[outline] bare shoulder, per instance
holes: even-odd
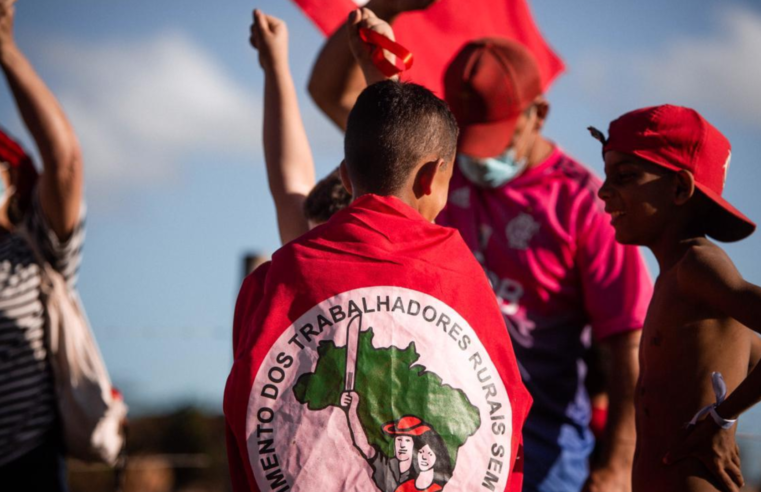
[[[741,287],[744,282],[739,272],[727,253],[717,245],[706,239],[697,239],[689,248],[680,260],[677,266],[677,277],[680,291],[698,298],[711,298],[723,292],[727,293]]]

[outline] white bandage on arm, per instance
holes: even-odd
[[[709,414],[717,425],[723,429],[731,429],[736,423],[738,419],[724,419],[717,413],[716,408],[725,400],[727,393],[727,389],[723,377],[720,372],[712,372],[712,384],[714,393],[716,397],[716,403],[710,404],[698,411],[692,419],[687,425],[687,427],[693,426],[706,415]]]

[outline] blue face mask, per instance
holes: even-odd
[[[523,172],[528,167],[528,150],[520,160],[516,158],[516,147],[520,147],[520,142],[525,141],[526,137],[530,137],[534,119],[537,113],[536,106],[532,105],[526,112],[527,119],[519,137],[514,139],[512,145],[502,154],[496,157],[480,158],[459,154],[457,158],[458,166],[468,180],[479,186],[486,188],[498,188],[511,181]],[[535,134],[529,148],[533,146],[536,140]]]
[[[468,180],[479,186],[487,188],[497,188],[507,183],[523,172],[527,166],[528,162],[527,158],[515,159],[516,152],[512,147],[500,156],[488,158],[477,158],[462,154],[457,155],[457,161],[459,168]]]

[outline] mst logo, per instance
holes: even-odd
[[[388,492],[459,490],[503,490],[507,479],[511,438],[511,409],[504,385],[478,337],[461,316],[443,302],[420,292],[394,287],[374,287],[345,292],[314,307],[282,334],[259,369],[249,400],[249,415],[247,423],[248,448],[252,469],[261,490],[381,491]]]

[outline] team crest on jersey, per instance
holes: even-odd
[[[397,287],[371,287],[346,292],[324,301],[307,312],[281,335],[259,367],[249,399],[246,432],[250,464],[260,490],[289,491],[372,491],[391,492],[457,490],[503,490],[507,482],[510,461],[512,413],[506,389],[492,361],[472,328],[454,309],[425,293]]]
[[[510,247],[514,249],[524,250],[527,249],[529,241],[538,232],[540,225],[532,216],[526,213],[521,213],[507,224],[506,229],[506,234]]]

